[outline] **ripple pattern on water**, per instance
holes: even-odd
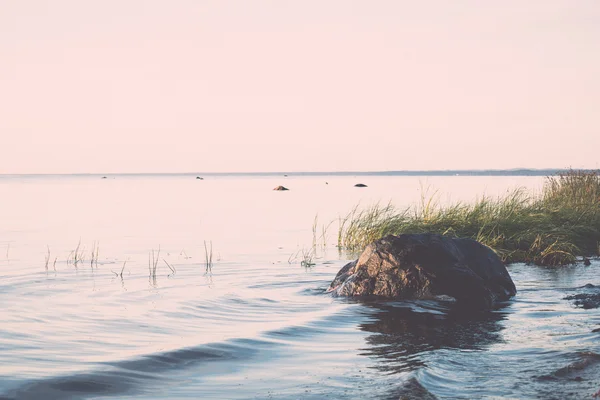
[[[153,179],[94,183],[82,178],[75,183],[9,184],[11,195],[0,210],[4,227],[0,236],[0,399],[168,398],[245,399],[396,399],[401,395],[407,398],[474,399],[509,398],[588,398],[600,388],[599,364],[585,354],[600,354],[599,310],[579,307],[565,297],[582,293],[586,284],[599,285],[600,260],[592,260],[592,265],[551,269],[517,264],[508,267],[520,293],[490,313],[466,314],[450,302],[435,300],[382,302],[333,298],[324,292],[344,261],[333,246],[318,250],[315,267],[304,268],[289,259],[313,238],[310,223],[326,203],[331,217],[376,193],[378,201],[391,190],[417,194],[418,181],[385,180],[369,182],[369,192],[334,188],[352,179],[340,178],[310,195],[302,195],[315,181],[289,177],[294,188],[285,198],[270,190],[274,185],[270,180],[213,182],[161,181],[159,186]],[[76,266],[65,260],[82,235],[82,245],[99,238],[101,257],[96,268],[85,262]],[[148,254],[160,244],[161,252],[156,278],[148,275]],[[210,273],[204,262],[203,240],[213,241],[215,262]],[[38,210],[32,198],[47,198],[46,210]],[[58,261],[44,268],[47,247]],[[249,203],[240,209],[240,189]],[[82,202],[81,192],[99,193]],[[265,184],[266,192],[257,189],[256,183]],[[176,274],[166,266],[166,261],[176,267]],[[464,180],[465,188],[474,181]]]

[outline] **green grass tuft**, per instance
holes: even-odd
[[[590,256],[599,255],[600,231],[600,171],[582,171],[571,170],[554,176],[547,177],[541,195],[532,195],[520,188],[500,198],[483,197],[472,203],[457,203],[442,207],[437,202],[437,194],[428,195],[426,191],[419,205],[399,210],[391,204],[379,204],[363,209],[356,207],[340,220],[338,236],[338,246],[352,252],[359,252],[368,244],[388,234],[419,233],[431,232],[458,237],[471,237],[492,248],[505,263],[520,262],[551,266],[575,263],[577,256]]]

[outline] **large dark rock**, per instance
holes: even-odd
[[[516,294],[516,288],[503,263],[491,249],[472,239],[463,239],[433,234],[405,234],[397,236],[389,235],[367,246],[359,258],[343,267],[332,282],[328,291],[340,296],[374,296],[397,299],[429,298],[440,295],[451,296],[461,303],[478,308],[489,308],[497,301],[506,300]]]

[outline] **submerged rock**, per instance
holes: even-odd
[[[516,288],[503,263],[491,249],[472,239],[463,239],[433,234],[406,234],[398,236],[389,235],[367,246],[358,259],[346,265],[340,270],[327,291],[340,296],[373,296],[398,299],[430,298],[440,295],[446,295],[454,298],[460,303],[479,308],[489,309],[497,301],[507,300],[516,294]]]
[[[422,386],[416,378],[410,378],[400,389],[395,397],[401,400],[437,400],[438,398]]]
[[[289,190],[289,189],[285,187],[280,185],[280,186],[275,187],[273,190],[280,191],[285,191]]]
[[[588,368],[600,363],[600,355],[593,352],[581,352],[577,354],[577,359],[568,365],[559,369],[558,369],[549,375],[542,376],[542,378],[550,377],[555,378],[577,378],[580,372]]]
[[[571,360],[566,366],[559,368],[548,374],[537,377],[538,382],[553,384],[546,391],[543,387],[538,393],[538,398],[574,399],[577,398],[591,398],[597,396],[595,392],[600,382],[600,355],[594,352],[587,351],[574,354],[568,356]]]
[[[367,185],[360,183],[356,184],[355,183],[354,187],[367,187]]]
[[[580,293],[573,295],[567,296],[563,299],[573,301],[574,306],[586,309],[595,309],[600,307],[600,287],[591,284],[587,284],[580,288],[586,291],[585,293]]]

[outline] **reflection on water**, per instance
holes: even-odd
[[[401,373],[427,366],[427,355],[423,353],[444,349],[471,350],[483,350],[488,346],[501,341],[503,327],[499,322],[507,316],[500,309],[492,312],[475,313],[452,304],[445,304],[441,302],[420,300],[413,302],[378,304],[372,303],[366,305],[377,310],[372,321],[360,325],[361,330],[372,333],[366,339],[368,346],[363,354],[377,360],[376,367],[385,373]]]

